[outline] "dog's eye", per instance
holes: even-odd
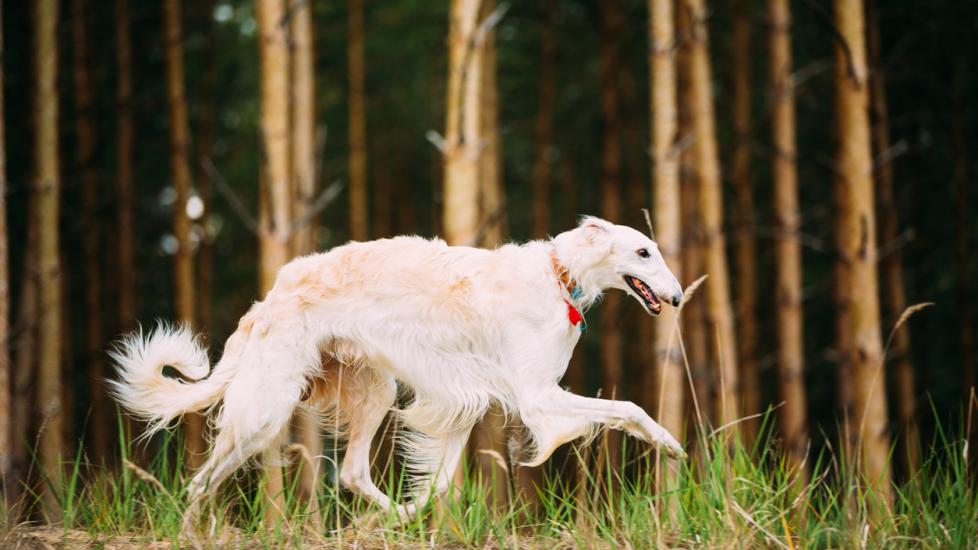
[[[649,258],[650,254],[648,250],[644,248],[637,250],[637,252],[636,252],[640,257],[645,258]]]

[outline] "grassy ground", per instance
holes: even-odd
[[[144,470],[134,465],[108,470],[89,468],[79,459],[68,465],[65,480],[53,484],[65,509],[56,524],[24,523],[13,525],[10,506],[0,509],[0,546],[29,548],[86,547],[111,548],[164,548],[194,545],[236,547],[304,547],[611,548],[705,547],[710,548],[978,548],[978,493],[973,475],[968,475],[964,443],[939,434],[919,474],[895,487],[895,499],[889,510],[880,508],[875,497],[832,452],[810,460],[811,482],[805,485],[786,466],[769,438],[749,450],[729,443],[722,434],[700,434],[701,444],[690,460],[674,465],[675,484],[657,483],[654,456],[628,452],[624,479],[615,484],[609,469],[575,467],[594,462],[571,452],[564,476],[548,476],[536,507],[513,505],[502,510],[491,509],[484,485],[470,480],[410,524],[398,526],[336,487],[334,475],[326,475],[316,507],[297,499],[295,487],[286,488],[284,518],[269,527],[264,520],[269,504],[250,474],[228,486],[193,540],[180,531],[184,507],[182,466],[169,459],[180,452],[159,453]],[[35,518],[44,511],[28,503]],[[123,449],[121,459],[128,461],[127,449]]]

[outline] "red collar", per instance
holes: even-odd
[[[566,296],[573,296],[577,285],[576,281],[571,278],[568,269],[560,263],[555,249],[551,249],[550,255],[552,267],[554,272],[557,277],[557,284],[560,289],[560,294],[568,309],[567,313],[568,319],[572,326],[578,326],[582,332],[586,329],[587,325],[582,314]]]

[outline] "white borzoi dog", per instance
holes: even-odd
[[[160,327],[146,337],[136,334],[124,339],[112,354],[119,370],[110,390],[128,411],[149,422],[148,433],[162,429],[185,413],[217,408],[210,456],[189,483],[189,513],[249,458],[277,444],[297,405],[308,406],[334,419],[325,426],[342,425],[348,443],[340,474],[341,484],[383,508],[408,517],[449,486],[472,428],[493,402],[526,426],[529,438],[524,465],[541,465],[558,446],[608,427],[624,431],[675,456],[683,456],[681,445],[635,403],[578,396],[559,387],[584,323],[582,315],[607,289],[620,289],[638,300],[650,314],[658,314],[664,302],[678,306],[683,288],[665,264],[655,242],[634,229],[587,216],[578,227],[551,239],[489,250],[447,245],[444,241],[408,237],[349,243],[324,253],[297,258],[282,268],[271,291],[248,311],[226,343],[223,356],[212,370],[206,352],[188,329]],[[406,429],[405,459],[425,488],[408,504],[396,504],[373,483],[370,474],[371,439],[395,403],[397,381],[414,394],[408,406],[395,412]],[[179,377],[163,376],[166,365],[178,370]]]

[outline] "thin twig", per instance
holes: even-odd
[[[239,219],[255,236],[259,236],[259,227],[256,220],[226,181],[223,176],[217,169],[209,157],[203,157],[200,162],[202,167],[216,185],[215,187],[228,203]]]

